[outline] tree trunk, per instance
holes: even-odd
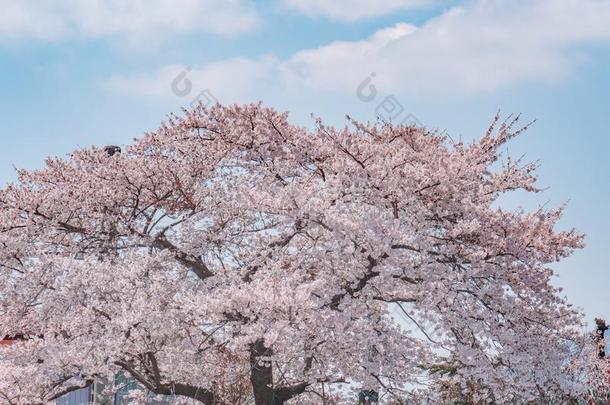
[[[271,364],[262,364],[259,358],[271,355],[271,349],[265,347],[263,340],[259,339],[255,343],[251,345],[250,352],[250,358],[251,374],[250,378],[252,385],[256,405],[282,405],[283,401],[280,402],[275,400],[274,396],[273,379],[273,372]]]

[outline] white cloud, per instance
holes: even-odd
[[[392,91],[444,91],[448,90],[469,91],[493,90],[501,86],[525,80],[546,81],[565,77],[582,58],[581,46],[600,41],[609,42],[610,36],[610,0],[542,0],[534,2],[523,0],[481,0],[466,7],[454,8],[414,29],[406,25],[398,25],[389,31],[385,30],[364,41],[347,43],[339,41],[317,49],[301,51],[284,63],[284,67],[292,76],[292,80],[320,88],[352,88],[371,72],[376,72],[376,81]]]
[[[283,75],[287,78],[287,82],[300,85],[308,88],[329,90],[354,89],[358,83],[372,72],[377,72],[393,62],[395,55],[384,55],[387,49],[396,43],[412,35],[417,31],[417,27],[404,23],[400,23],[392,27],[379,30],[366,40],[354,42],[341,41],[332,43],[318,48],[300,51],[295,54],[289,59],[284,61],[280,67]]]
[[[318,48],[303,50],[283,60],[268,57],[255,59],[236,59],[212,63],[194,71],[209,87],[245,98],[262,99],[272,86],[297,93],[308,91],[338,91],[354,93],[358,85],[374,71],[374,84],[387,93],[425,94],[430,95],[453,93],[460,94],[492,90],[519,82],[559,80],[569,74],[587,56],[582,47],[594,43],[610,43],[610,0],[541,0],[534,2],[523,0],[480,0],[463,7],[454,8],[417,27],[404,23],[381,30],[365,40],[350,42],[334,42]],[[167,90],[171,80],[163,79]]]
[[[115,37],[133,42],[158,40],[170,35],[193,30],[198,30],[227,35],[248,31],[259,25],[259,17],[251,5],[247,0],[43,0],[0,0],[0,41],[24,39],[34,39],[50,41],[67,38],[96,38]]]
[[[257,59],[245,58],[236,58],[210,63],[201,68],[193,68],[182,65],[168,65],[152,73],[139,76],[114,76],[105,82],[106,87],[122,94],[141,96],[150,98],[180,99],[184,103],[189,103],[203,91],[208,90],[221,101],[228,100],[232,102],[241,101],[248,101],[249,97],[256,97],[257,92],[266,87],[273,79],[273,73],[276,69],[277,60],[270,56],[263,56]]]
[[[353,21],[385,15],[398,10],[420,7],[427,4],[433,3],[433,0],[329,0],[283,0],[284,5],[288,7],[310,16],[320,16],[341,21]]]

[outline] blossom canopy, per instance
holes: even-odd
[[[104,375],[125,372],[150,391],[207,403],[231,403],[222,387],[248,381],[256,405],[300,403],[316,393],[331,391],[338,403],[351,403],[358,396],[348,389],[376,389],[386,398],[437,401],[454,391],[475,400],[518,404],[542,397],[555,399],[569,390],[562,372],[582,319],[550,282],[553,272],[549,266],[582,246],[582,236],[574,231],[556,231],[562,209],[510,210],[498,208],[498,197],[513,190],[536,192],[535,165],[501,156],[504,144],[521,132],[515,118],[501,123],[498,117],[475,143],[454,142],[442,134],[417,127],[350,122],[343,128],[328,127],[318,120],[313,130],[291,124],[287,114],[256,104],[234,106],[195,107],[112,155],[99,148],[78,149],[66,158],[49,158],[42,170],[19,172],[19,181],[0,190],[0,336],[24,334],[30,337],[0,349],[0,403],[44,403]]]

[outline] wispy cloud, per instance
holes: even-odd
[[[492,90],[524,81],[554,81],[569,75],[586,57],[583,47],[593,43],[610,43],[610,0],[542,0],[534,2],[523,0],[480,0],[463,7],[457,7],[429,20],[419,27],[403,23],[380,30],[365,40],[349,42],[334,42],[318,48],[302,50],[283,60],[271,57],[249,59],[241,58],[215,62],[194,70],[193,75],[206,82],[207,86],[222,92],[227,88],[232,95],[263,95],[273,83],[281,82],[286,90],[304,91],[331,90],[352,92],[364,78],[375,72],[375,79],[378,84],[394,92],[424,92],[432,95],[450,92],[462,94]],[[118,78],[112,80],[113,86],[130,88],[130,83],[138,83],[143,93],[148,92],[140,77]],[[167,67],[149,76],[152,87]]]
[[[222,100],[230,100],[231,102],[248,101],[260,93],[260,89],[268,86],[272,79],[278,60],[271,56],[262,56],[258,58],[235,58],[214,62],[198,68],[178,64],[165,66],[152,73],[136,76],[124,76],[116,75],[104,82],[105,86],[121,94],[141,96],[148,98],[171,99],[187,98],[196,97],[198,93],[206,89],[211,89],[214,94]]]
[[[189,31],[202,31],[225,35],[231,35],[254,29],[260,23],[258,14],[249,1],[245,0],[44,0],[0,0],[0,41],[31,39],[53,41],[61,39],[104,38],[110,37],[135,42],[160,40],[172,35]]]
[[[331,1],[325,0],[283,0],[283,4],[288,7],[309,16],[316,17],[323,17],[340,21],[353,21],[382,16],[398,10],[415,8],[434,3],[443,3],[439,0],[379,0],[375,1],[367,0],[335,0]]]

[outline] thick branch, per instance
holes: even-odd
[[[54,395],[49,398],[49,401],[53,401],[67,394],[87,387],[93,384],[93,380],[89,379],[88,381],[87,379],[84,385],[79,385],[71,386],[66,388]]]
[[[338,310],[339,306],[342,301],[347,295],[352,297],[357,293],[363,290],[367,285],[370,280],[376,277],[381,273],[377,271],[372,270],[379,264],[379,260],[375,259],[369,255],[366,259],[370,262],[367,267],[367,271],[363,277],[359,279],[356,285],[352,287],[346,287],[344,291],[333,296],[330,302],[327,306],[334,310]],[[388,256],[386,255],[382,259]]]
[[[278,404],[282,404],[290,399],[295,397],[305,392],[307,388],[315,383],[344,383],[346,379],[342,378],[337,378],[333,379],[327,378],[319,379],[314,382],[303,382],[289,386],[283,387],[279,387],[274,390],[275,395],[275,399]]]
[[[155,238],[154,244],[158,247],[169,250],[175,253],[176,259],[191,270],[202,280],[203,280],[214,275],[214,274],[205,264],[200,258],[188,255],[181,251],[173,244],[165,238]]]
[[[131,364],[120,361],[115,363],[126,371],[149,391],[155,394],[162,395],[173,395],[182,396],[197,400],[206,405],[211,405],[215,404],[215,396],[213,392],[207,389],[191,385],[171,382],[163,384],[159,382],[153,383],[140,373]]]

